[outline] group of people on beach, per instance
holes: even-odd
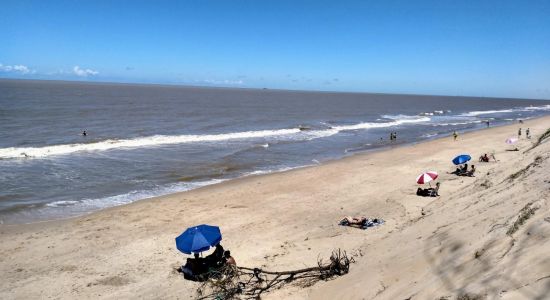
[[[475,165],[471,165],[471,167],[469,170],[468,165],[469,164],[464,164],[464,166],[463,167],[457,166],[456,170],[450,173],[450,174],[454,174],[458,176],[462,176],[475,177],[475,172],[476,170]]]
[[[204,258],[199,255],[199,253],[194,253],[194,258],[188,258],[185,265],[184,265],[178,270],[184,274],[184,278],[190,280],[199,281],[206,280],[209,276],[211,274],[225,266],[232,268],[236,268],[236,261],[231,255],[230,251],[225,249],[218,243],[215,247],[214,252]]]

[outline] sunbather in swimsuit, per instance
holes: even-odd
[[[367,219],[367,218],[363,216],[357,217],[347,216],[343,218],[340,223],[346,223],[349,225],[362,225],[366,223]]]

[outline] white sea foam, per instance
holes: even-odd
[[[417,116],[395,115],[385,115],[381,116],[387,119],[391,119],[395,121],[389,122],[379,122],[381,123],[367,122],[350,125],[336,126],[332,128],[339,131],[352,130],[366,129],[377,128],[384,128],[389,127],[396,126],[409,123],[414,123],[427,122],[431,120],[429,117],[423,116]]]
[[[512,109],[506,109],[504,110],[496,110],[478,111],[473,111],[461,114],[461,116],[476,116],[489,114],[502,113],[510,113],[515,111]]]
[[[73,211],[89,211],[95,209],[99,209],[126,204],[139,200],[154,197],[166,195],[178,192],[186,191],[202,187],[219,183],[220,183],[229,179],[211,179],[211,180],[196,182],[190,182],[182,183],[180,182],[157,187],[149,190],[135,190],[127,193],[101,198],[89,199],[85,199],[78,201],[57,201],[46,204],[46,206],[51,208],[58,207],[56,208],[63,207],[68,208],[73,207]]]
[[[540,110],[550,110],[550,105],[545,105],[541,106],[532,106],[526,107],[523,109],[527,111]]]
[[[440,123],[434,124],[431,126],[452,126],[463,125],[474,124],[484,122],[481,120],[472,120],[470,121],[458,122]]]
[[[473,111],[461,114],[461,116],[471,116],[475,117],[476,116],[492,114],[499,113],[508,113],[517,112],[538,111],[549,111],[550,109],[550,105],[544,105],[540,106],[536,106],[518,107],[510,109],[497,110],[477,111]]]
[[[264,170],[258,170],[249,172],[244,174],[243,177],[268,174],[282,172],[291,170],[299,168],[306,167],[307,165],[303,166],[295,167],[283,167],[278,169]]]
[[[21,148],[13,147],[0,149],[0,158],[39,158],[58,155],[65,155],[83,151],[101,151],[124,148],[132,148],[149,147],[173,144],[225,141],[229,140],[261,138],[296,134],[301,131],[297,128],[291,129],[266,130],[258,131],[252,131],[222,134],[206,135],[182,135],[174,136],[158,135],[131,139],[107,140],[99,142],[83,144],[70,144],[41,147],[35,147]]]
[[[101,151],[117,149],[151,147],[174,144],[210,142],[264,138],[269,138],[293,140],[309,140],[331,136],[341,131],[389,127],[409,123],[426,122],[431,120],[427,117],[418,117],[400,115],[396,116],[384,116],[384,118],[395,120],[391,122],[379,122],[381,123],[368,122],[351,125],[336,126],[327,129],[311,130],[301,130],[297,128],[271,130],[251,131],[209,135],[180,135],[174,136],[158,135],[133,139],[107,140],[91,143],[86,143],[57,145],[41,147],[13,147],[0,149],[0,159],[23,158],[43,158],[53,156],[66,155],[86,151]]]
[[[73,205],[79,203],[79,201],[76,201],[69,200],[65,201],[56,201],[46,204],[46,206],[51,207],[61,207]]]

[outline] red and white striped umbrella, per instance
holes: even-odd
[[[438,177],[438,173],[435,171],[429,171],[422,174],[417,177],[416,182],[419,184],[424,184],[436,179]]]

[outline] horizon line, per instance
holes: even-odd
[[[542,98],[530,98],[508,97],[484,96],[445,95],[441,94],[425,94],[403,93],[373,92],[347,91],[325,90],[314,90],[292,89],[261,87],[244,87],[232,86],[206,85],[198,85],[174,83],[157,83],[153,82],[149,83],[139,82],[113,81],[99,81],[77,80],[45,79],[36,79],[0,77],[0,81],[22,81],[51,82],[75,84],[78,83],[94,85],[122,85],[172,87],[208,89],[250,90],[265,91],[295,92],[312,93],[360,94],[379,95],[391,95],[414,96],[439,97],[472,98],[496,99],[513,100],[523,100],[546,101],[550,101],[550,99]]]

